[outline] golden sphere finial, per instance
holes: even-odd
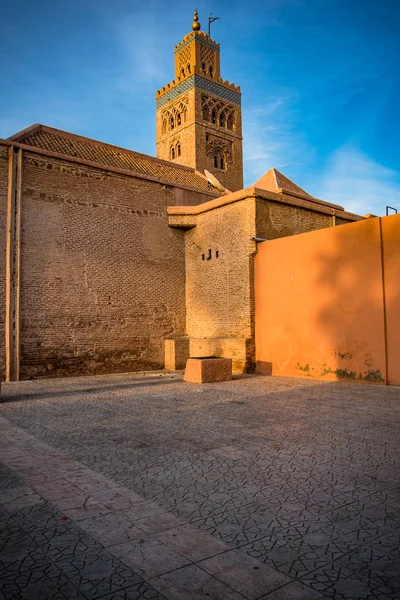
[[[194,31],[200,31],[201,27],[201,26],[198,20],[198,13],[196,8],[194,11],[194,21],[192,25],[193,32]]]

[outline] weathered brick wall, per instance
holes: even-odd
[[[318,229],[326,228],[330,226],[330,216],[326,214],[311,211],[303,208],[257,198],[257,236],[263,238],[270,240],[302,233]]]
[[[8,161],[9,147],[5,145],[0,144],[0,381],[4,379],[5,373],[5,274],[6,252],[6,222],[7,200],[8,178]]]
[[[185,324],[183,232],[167,226],[166,205],[174,203],[174,190],[156,183],[141,180],[30,153],[25,153],[23,169],[21,320],[21,376],[25,378],[33,375],[53,375],[126,371],[159,368],[163,367],[163,342],[166,335],[183,333]]]
[[[186,285],[187,333],[189,337],[252,337],[252,289],[251,285],[252,257],[256,245],[250,238],[255,235],[255,199],[246,199],[196,216],[196,227],[186,232]],[[207,259],[211,250],[211,260]]]

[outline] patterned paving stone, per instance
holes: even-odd
[[[30,536],[38,545],[41,549],[51,560],[56,561],[62,557],[71,558],[80,554],[96,550],[101,550],[102,546],[92,537],[71,522],[66,521],[54,528],[49,528],[39,531],[31,531]]]
[[[8,599],[15,598],[42,598],[49,599],[53,597],[66,598],[83,598],[74,586],[69,583],[67,579],[62,576],[60,570],[56,568],[52,562],[28,536],[10,536],[7,546],[3,545],[0,554],[0,589],[4,597]]]
[[[0,417],[0,455],[7,466],[0,467],[0,545],[5,539],[3,566],[10,556],[21,567],[39,547],[48,570],[52,564],[61,574],[48,577],[52,589],[64,580],[86,598],[157,597],[157,592],[137,575],[132,562],[129,566],[96,545],[125,546],[127,560],[138,539],[155,540],[184,556],[192,548],[191,533],[175,545],[172,531],[187,528],[208,540],[237,548],[240,554],[295,580],[261,596],[275,600],[312,599],[318,595],[340,600],[399,598],[398,577],[400,570],[396,533],[400,528],[400,452],[397,423],[400,419],[400,389],[277,378],[249,377],[199,388],[166,378],[153,385],[144,377],[120,375],[63,380],[23,382],[2,385],[7,401],[0,404],[0,415],[17,427],[9,431]],[[240,592],[217,578],[192,564],[155,577],[159,589],[169,598],[202,598],[205,590],[215,599],[246,597],[245,589]],[[80,531],[69,528],[69,520],[75,521]],[[188,559],[198,561],[201,557],[191,554]]]
[[[355,536],[347,536],[330,524],[326,524],[322,527],[318,523],[311,521],[286,529],[241,547],[240,550],[272,566],[278,570],[294,577],[299,577],[324,565],[340,557],[358,547],[360,543]]]
[[[60,570],[81,592],[89,600],[94,600],[105,596],[114,597],[139,598],[138,591],[140,589],[145,590],[143,579],[104,549],[94,552],[83,553],[72,557],[63,557],[55,561],[55,564]]]
[[[357,549],[323,568],[302,577],[302,581],[329,596],[341,598],[400,598],[400,527],[394,531],[382,535],[371,543],[358,547]]]
[[[27,533],[34,532],[56,527],[63,522],[64,514],[48,502],[44,502],[39,505],[34,505],[11,513],[12,517],[21,528]]]
[[[334,562],[316,571],[305,576],[301,579],[304,583],[321,593],[326,597],[336,600],[398,600],[400,597],[400,588],[398,580],[393,582],[386,577],[382,578],[374,576],[363,574],[353,570],[339,563]]]

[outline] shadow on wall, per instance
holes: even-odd
[[[257,370],[265,374],[311,377],[375,383],[400,384],[400,285],[398,274],[400,270],[400,215],[381,219],[377,218],[273,241],[261,244],[255,267],[256,311],[256,342]]]

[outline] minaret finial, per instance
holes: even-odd
[[[196,8],[194,11],[194,21],[192,25],[193,32],[194,31],[200,31],[201,27],[201,26],[198,20],[198,13]]]

